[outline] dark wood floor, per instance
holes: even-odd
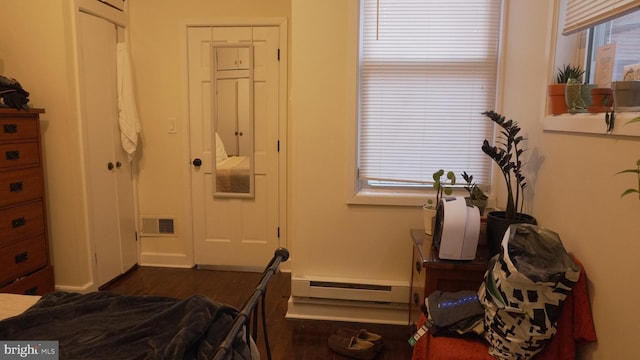
[[[339,360],[348,358],[335,353],[327,345],[327,338],[340,327],[363,328],[382,335],[384,340],[384,347],[375,360],[406,360],[411,358],[411,348],[407,341],[409,336],[407,326],[386,325],[286,319],[287,303],[290,293],[291,278],[289,273],[277,273],[272,278],[268,287],[266,304],[268,335],[273,360]],[[218,301],[240,308],[259,282],[262,274],[243,272],[139,267],[108,286],[107,290],[130,295],[160,295],[183,299],[194,294],[202,294]],[[258,345],[263,359],[267,359],[264,340],[259,332]]]

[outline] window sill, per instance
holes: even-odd
[[[357,192],[347,199],[347,205],[372,205],[395,206],[422,207],[428,198],[433,198],[430,194],[399,190],[390,190],[364,189]],[[495,207],[495,198],[489,194],[488,207]],[[460,190],[455,192],[450,196],[465,196],[467,195],[466,191]]]
[[[634,118],[640,116],[640,112],[621,112],[616,114],[614,127],[613,131],[607,134],[607,126],[605,122],[605,113],[590,113],[570,114],[554,115],[546,116],[542,121],[543,131],[558,132],[607,135],[640,137],[640,124],[631,125],[625,125],[625,123]]]
[[[428,198],[428,194],[419,194],[415,192],[390,191],[372,190],[360,190],[351,196],[347,201],[347,205],[375,205],[398,206],[423,206]]]

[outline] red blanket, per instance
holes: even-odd
[[[580,276],[572,291],[567,297],[563,303],[557,327],[557,332],[544,350],[535,357],[536,360],[574,360],[576,356],[576,347],[597,340],[590,306],[586,280],[586,274],[583,266],[574,256],[573,258],[581,267]],[[423,336],[416,344],[413,351],[412,360],[494,360],[488,353],[488,345],[482,338],[455,338],[440,336],[435,338],[430,334]],[[421,322],[425,320],[424,315]]]

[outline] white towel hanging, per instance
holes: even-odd
[[[131,161],[136,150],[138,141],[138,135],[141,131],[140,121],[139,121],[134,92],[132,66],[127,43],[121,42],[117,44],[117,75],[118,97],[119,121],[122,148],[127,152],[129,161]]]

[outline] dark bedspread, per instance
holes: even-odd
[[[85,294],[56,292],[44,296],[32,307],[20,315],[0,322],[0,340],[59,340],[60,359],[210,359],[230,327],[237,310],[231,307],[213,301],[203,296],[193,296],[184,300],[153,296],[126,296],[108,292],[96,292]],[[238,339],[234,345],[234,359],[250,359],[250,349],[243,339]]]

